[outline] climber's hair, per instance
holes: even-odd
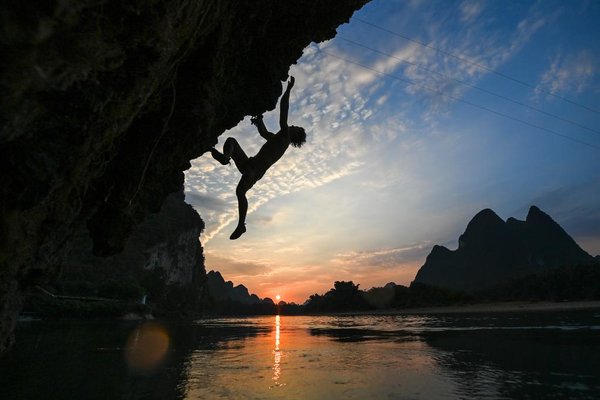
[[[296,126],[289,126],[290,143],[295,147],[300,148],[306,141],[306,133],[304,129],[304,128]]]

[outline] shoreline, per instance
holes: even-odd
[[[483,313],[527,312],[574,311],[600,309],[600,300],[593,300],[591,301],[571,301],[555,302],[541,301],[537,302],[529,301],[499,302],[444,306],[419,307],[400,309],[391,309],[371,310],[352,312],[334,313],[334,315],[407,315],[430,314],[460,314]]]
[[[350,316],[373,315],[418,315],[451,314],[499,313],[530,312],[548,312],[565,311],[600,310],[600,300],[593,300],[589,301],[564,301],[560,302],[540,301],[522,301],[500,302],[424,307],[417,307],[398,309],[381,309],[339,312],[319,313],[279,314],[283,316]],[[70,318],[51,318],[36,316],[21,316],[17,322],[22,323],[47,320],[92,321],[102,320],[127,322],[134,321],[153,321],[155,317],[147,315],[137,315],[128,314],[119,317],[91,318],[74,317]],[[205,315],[197,318],[235,318],[273,316],[278,314],[261,314],[251,315]],[[173,320],[187,320],[187,318],[180,319],[176,318]]]

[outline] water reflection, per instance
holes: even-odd
[[[421,399],[443,398],[452,399],[560,398],[579,399],[600,399],[600,314],[589,312],[564,316],[549,313],[537,315],[449,316],[369,316],[273,317],[213,319],[192,323],[168,324],[168,348],[160,363],[151,374],[132,374],[130,366],[124,361],[123,353],[141,348],[146,336],[152,350],[150,360],[160,359],[165,346],[166,330],[154,329],[144,334],[139,324],[91,323],[43,323],[21,326],[15,351],[0,358],[0,399],[73,399],[184,399],[189,400],[219,398],[244,399],[321,399],[325,398],[368,399],[400,398]],[[130,350],[121,348],[129,336]]]
[[[281,371],[281,359],[282,353],[280,349],[281,319],[278,314],[275,318],[275,347],[273,351],[274,356],[273,375],[273,379],[274,383],[273,387],[283,386],[284,384],[280,383]]]
[[[553,398],[586,399],[597,399],[600,392],[600,368],[599,349],[600,341],[597,334],[590,329],[568,330],[557,329],[505,330],[500,331],[487,329],[478,331],[465,331],[448,334],[441,332],[433,332],[425,336],[426,343],[437,351],[433,353],[436,364],[442,369],[443,373],[457,382],[456,393],[462,398],[518,398],[528,396],[532,398],[545,398],[551,393]]]

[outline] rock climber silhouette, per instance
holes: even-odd
[[[236,189],[236,195],[238,200],[239,216],[239,221],[235,231],[231,234],[230,239],[234,240],[240,237],[246,231],[245,222],[248,205],[246,193],[257,181],[261,179],[267,170],[282,157],[290,144],[295,147],[300,147],[306,142],[306,134],[303,128],[295,126],[288,126],[288,113],[290,92],[296,81],[291,75],[287,87],[280,101],[280,130],[275,134],[267,130],[262,120],[262,114],[251,118],[251,123],[257,127],[258,132],[266,141],[256,155],[249,158],[235,139],[230,137],[225,141],[222,154],[214,148],[210,150],[213,157],[223,165],[229,164],[230,158],[234,160],[236,166],[242,175]]]

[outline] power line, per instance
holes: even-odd
[[[565,118],[530,105],[492,91],[451,76],[439,72],[413,62],[373,48],[350,39],[338,35],[337,38],[357,46],[385,56],[416,67],[428,72],[459,83],[459,84],[478,90],[482,92],[524,107],[545,115],[600,135],[600,131],[586,126],[575,121]]]
[[[353,19],[367,25],[403,39],[417,44],[453,58],[460,61],[484,70],[534,90],[557,98],[574,105],[595,113],[600,114],[600,111],[594,109],[570,99],[556,93],[539,88],[536,86],[498,71],[489,67],[460,56],[451,52],[444,50],[432,45],[412,38],[406,35],[393,31],[357,17],[353,17]]]
[[[368,66],[328,52],[320,49],[317,50],[327,55],[358,66],[365,69],[372,71],[380,75],[384,76],[412,85],[422,88],[455,101],[461,102],[468,105],[488,112],[526,125],[546,132],[554,135],[595,149],[600,150],[600,146],[595,145],[569,136],[565,135],[553,130],[531,123],[527,121],[492,109],[448,94],[446,94],[434,88],[426,86],[405,78],[400,77],[380,71]]]

